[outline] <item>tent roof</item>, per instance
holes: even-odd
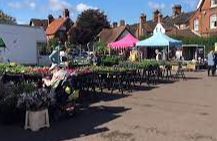
[[[178,40],[173,39],[164,34],[160,32],[159,32],[155,34],[151,37],[145,40],[139,42],[135,45],[142,47],[161,47],[176,46],[181,46],[181,44],[182,42]]]
[[[0,48],[5,48],[6,46],[2,38],[0,38]]]
[[[132,35],[130,34],[127,35],[118,41],[110,43],[109,46],[109,47],[118,49],[119,48],[130,48],[134,47],[139,40]]]
[[[152,37],[149,38],[144,40],[137,43],[136,45],[142,47],[163,47],[174,46],[181,47],[182,41],[176,40],[171,38],[165,34],[166,30],[164,28],[161,23],[158,23],[155,28],[153,32],[154,33]]]

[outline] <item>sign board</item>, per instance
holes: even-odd
[[[217,43],[215,43],[215,52],[217,52]]]

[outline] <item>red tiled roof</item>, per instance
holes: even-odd
[[[58,18],[60,19],[55,19],[49,26],[48,24],[48,28],[46,30],[46,34],[49,35],[54,35],[64,24],[67,20],[69,18]]]

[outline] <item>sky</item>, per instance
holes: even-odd
[[[112,23],[113,22],[118,22],[123,19],[126,23],[131,24],[138,22],[140,17],[141,13],[145,13],[148,19],[152,19],[153,15],[153,11],[159,8],[164,16],[172,14],[172,6],[175,4],[181,4],[184,12],[192,11],[195,10],[199,0],[0,0],[0,9],[6,13],[16,18],[17,22],[21,24],[28,24],[31,18],[47,19],[48,15],[51,14],[55,17],[62,15],[63,8],[68,8],[70,11],[70,17],[75,21],[77,17],[82,11],[89,9],[99,9],[104,12],[108,16],[108,20]]]

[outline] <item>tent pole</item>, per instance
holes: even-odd
[[[168,62],[169,60],[169,45],[168,45],[167,58]]]

